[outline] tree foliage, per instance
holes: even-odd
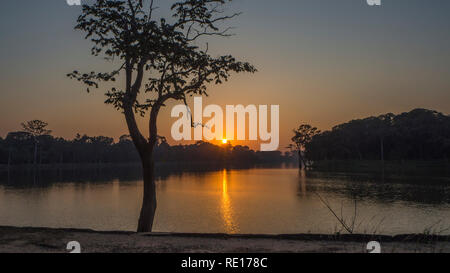
[[[448,160],[450,156],[450,117],[436,111],[421,109],[416,109],[412,111],[398,115],[390,114],[355,120],[336,126],[330,131],[326,131],[315,136],[306,146],[306,156],[311,160],[377,160],[381,158],[389,160]],[[379,153],[385,153],[382,158]]]
[[[230,55],[214,57],[208,52],[208,46],[201,48],[196,44],[201,36],[229,36],[228,28],[222,30],[220,23],[237,15],[223,15],[222,7],[228,0],[188,0],[177,2],[171,6],[172,17],[170,21],[164,18],[158,19],[154,16],[155,6],[152,0],[145,6],[146,1],[131,0],[123,1],[101,0],[92,5],[83,5],[82,15],[78,18],[76,28],[87,33],[86,38],[93,42],[91,53],[96,56],[102,55],[118,64],[118,68],[107,72],[80,73],[75,71],[67,75],[90,86],[98,88],[100,82],[115,82],[119,75],[126,74],[126,86],[115,86],[106,92],[106,102],[129,116],[127,120],[132,138],[138,146],[146,142],[134,124],[132,114],[137,113],[144,116],[150,110],[152,119],[156,119],[159,109],[170,99],[186,102],[186,97],[194,95],[207,95],[207,87],[208,83],[219,84],[227,80],[231,72],[256,72],[255,68],[248,63],[238,61]],[[151,137],[156,138],[156,128],[149,128]]]
[[[34,137],[38,137],[43,135],[47,135],[51,134],[52,131],[45,128],[48,126],[48,123],[44,122],[40,120],[33,120],[21,124],[23,129],[23,131],[28,133]]]
[[[291,140],[292,140],[293,144],[289,145],[288,148],[296,150],[298,156],[299,162],[299,168],[301,169],[307,165],[304,154],[306,145],[307,145],[311,142],[313,137],[321,132],[315,127],[310,126],[312,125],[306,124],[301,124],[298,129],[294,130],[294,135]]]
[[[320,133],[320,131],[315,127],[310,126],[312,125],[306,124],[301,124],[298,129],[294,130],[294,135],[291,140],[294,144],[296,149],[300,151],[304,150],[305,146],[311,142],[312,138],[316,135]]]
[[[114,163],[126,164],[139,163],[140,159],[132,141],[128,135],[122,135],[116,143],[113,138],[102,136],[91,136],[78,134],[74,139],[65,139],[48,135],[37,137],[40,144],[40,151],[38,160],[44,164],[81,164]],[[214,145],[206,142],[200,142],[189,145],[181,145],[171,146],[162,139],[155,147],[153,156],[156,162],[175,163],[190,163],[197,162],[219,164],[241,163],[246,164],[267,163],[286,162],[293,159],[288,155],[284,157],[281,152],[263,152],[255,151],[246,146],[233,146],[227,147]],[[0,164],[7,164],[9,160],[12,165],[30,164],[33,163],[33,155],[34,139],[29,133],[23,132],[9,132],[5,139],[0,139]]]

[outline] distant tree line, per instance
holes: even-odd
[[[55,137],[48,134],[44,135],[34,135],[25,131],[7,133],[6,139],[0,138],[0,164],[10,165],[27,164],[104,163],[140,163],[140,158],[129,135],[123,135],[116,143],[112,137],[79,135],[70,141],[59,137]],[[290,153],[284,154],[278,151],[272,152],[264,152],[254,151],[246,146],[237,146],[225,145],[219,146],[206,142],[199,142],[189,145],[170,146],[164,139],[160,139],[155,148],[154,159],[159,162],[227,162],[260,163],[281,162],[295,160]]]
[[[450,116],[435,111],[423,109],[416,109],[412,111],[396,115],[390,113],[376,117],[355,120],[335,126],[332,130],[323,132],[314,131],[312,136],[307,136],[307,143],[301,143],[304,147],[301,152],[309,161],[330,160],[444,160],[450,159]],[[306,131],[296,130],[296,135],[292,140],[304,139],[297,134]]]

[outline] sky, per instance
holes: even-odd
[[[208,90],[209,96],[203,100],[203,104],[234,105],[280,105],[280,150],[288,145],[293,129],[304,123],[309,123],[325,131],[338,124],[354,119],[389,113],[399,113],[418,108],[426,108],[450,114],[450,0],[383,0],[380,7],[369,7],[365,0],[235,0],[229,7],[229,12],[242,11],[242,15],[230,22],[236,36],[211,40],[209,46],[214,54],[231,54],[256,66],[259,73],[233,75],[227,84],[212,87]],[[0,12],[0,136],[5,137],[8,132],[20,130],[20,123],[32,119],[40,119],[48,122],[53,135],[71,139],[77,134],[104,135],[116,138],[128,132],[122,114],[104,103],[104,87],[87,94],[83,85],[67,78],[66,74],[76,69],[80,71],[109,71],[114,67],[102,59],[90,56],[90,42],[83,39],[83,33],[73,30],[80,7],[67,5],[65,0],[3,0]],[[170,138],[170,128],[176,119],[170,118],[171,103],[160,114],[158,122],[160,135],[166,136],[170,144],[178,144]],[[156,12],[166,15],[167,0],[155,1],[162,7]],[[147,120],[140,119],[141,130],[147,135]],[[245,144],[255,149],[260,148],[257,142],[236,143]]]

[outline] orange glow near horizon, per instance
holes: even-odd
[[[226,139],[222,139],[222,144],[227,144],[228,142],[228,140]]]

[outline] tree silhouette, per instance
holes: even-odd
[[[295,135],[291,138],[294,144],[290,146],[296,149],[299,159],[299,168],[302,169],[306,166],[306,162],[304,154],[305,149],[306,145],[310,143],[315,135],[319,134],[321,132],[315,127],[310,126],[312,125],[307,124],[303,124],[299,126],[299,128],[293,131]]]
[[[29,134],[33,137],[34,143],[34,151],[33,164],[36,165],[37,163],[37,155],[38,151],[39,139],[42,136],[51,134],[52,131],[47,129],[48,123],[44,122],[40,120],[32,120],[21,124],[23,128],[23,131]]]
[[[389,113],[384,115],[355,120],[335,126],[332,130],[316,135],[306,147],[306,153],[308,158],[315,161],[326,160],[442,160],[450,159],[450,116],[435,111],[424,109],[417,109],[396,115]]]
[[[158,18],[154,15],[155,8],[154,1],[132,0],[123,1],[99,0],[93,5],[83,5],[82,12],[77,21],[76,29],[86,32],[86,39],[90,39],[94,44],[91,53],[96,56],[102,54],[109,60],[118,64],[118,68],[105,73],[86,73],[72,72],[67,76],[82,82],[88,86],[98,88],[100,82],[115,82],[119,75],[125,74],[125,86],[111,88],[106,94],[107,98],[106,103],[111,104],[124,114],[130,135],[142,161],[144,180],[144,197],[138,225],[138,232],[151,232],[156,208],[156,194],[155,190],[153,152],[158,141],[157,118],[161,108],[169,100],[179,100],[186,104],[186,96],[199,95],[206,95],[207,84],[220,84],[228,79],[231,72],[256,72],[255,68],[248,63],[238,61],[230,55],[213,57],[209,54],[207,43],[203,50],[197,45],[204,36],[230,36],[228,27],[222,30],[219,24],[224,21],[233,18],[239,14],[224,15],[223,8],[227,0],[186,0],[177,2],[171,6],[172,19]],[[149,112],[149,139],[145,138],[136,124],[135,113],[143,116]]]

